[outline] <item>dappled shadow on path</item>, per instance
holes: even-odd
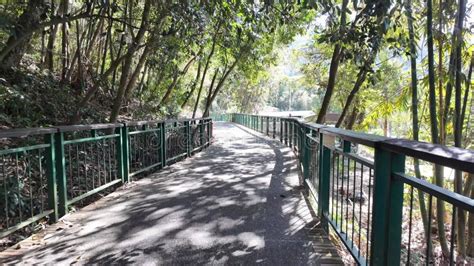
[[[238,264],[301,265],[339,262],[335,250],[312,216],[301,194],[295,160],[290,149],[283,147],[279,143],[229,123],[217,123],[215,130],[216,140],[208,149],[192,158],[176,164],[137,182],[128,189],[113,193],[99,202],[66,218],[73,225],[46,238],[42,245],[8,259],[7,263],[22,263],[137,264],[147,263],[168,264]]]

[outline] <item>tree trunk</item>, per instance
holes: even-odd
[[[148,28],[148,20],[150,12],[151,0],[146,0],[143,11],[141,23],[140,27],[126,55],[122,70],[122,72],[118,90],[117,95],[112,108],[109,121],[110,123],[114,123],[117,120],[125,93],[126,89],[127,82],[129,77],[131,66],[135,52],[139,49],[139,45],[141,44],[145,34]]]
[[[3,70],[7,70],[18,66],[26,51],[32,35],[32,31],[42,20],[47,10],[46,0],[29,0],[26,8],[17,20],[16,25],[12,33],[8,39],[3,50],[0,53],[2,55],[0,68]]]
[[[54,44],[56,39],[56,35],[58,27],[59,26],[51,26],[50,29],[50,33],[48,38],[48,42],[46,50],[45,61],[45,68],[50,70],[51,72],[54,71]]]
[[[466,4],[464,0],[459,0],[458,11],[458,34],[456,44],[456,60],[455,91],[455,115],[453,123],[454,133],[454,141],[455,147],[462,147],[462,101],[461,103],[462,95],[462,79],[461,75],[462,65],[462,47],[463,37],[462,35],[464,18],[465,16]],[[457,239],[458,255],[464,258],[466,253],[465,244],[465,225],[466,221],[465,212],[458,208],[457,213]],[[463,186],[462,172],[459,170],[455,170],[455,192],[461,194],[462,194]]]
[[[193,112],[192,118],[196,118],[195,117],[199,103],[199,101],[203,87],[204,82],[210,62],[214,53],[217,39],[217,34],[220,28],[220,24],[218,24],[217,28],[214,34],[213,40],[210,53],[209,52],[208,58],[205,65],[203,72],[203,76],[202,76],[200,85],[198,93]]]
[[[219,92],[223,86],[224,82],[225,82],[229,75],[233,70],[236,66],[238,62],[238,58],[240,58],[241,57],[237,57],[233,63],[229,68],[223,75],[223,76],[219,81],[212,95],[212,96],[206,106],[205,111],[203,115],[203,117],[208,117],[209,115],[209,110],[212,104]]]
[[[191,90],[189,92],[181,106],[181,109],[185,107],[187,103],[194,93],[195,90],[197,86],[197,84],[199,80],[202,64],[201,59],[198,64],[198,67],[195,79],[192,84]]]
[[[129,100],[132,92],[136,84],[136,82],[143,67],[145,63],[147,58],[151,52],[151,44],[149,43],[150,44],[146,45],[142,54],[140,57],[136,67],[130,78],[130,79],[126,88],[125,97],[126,100]]]
[[[433,31],[432,26],[433,15],[432,0],[427,0],[427,34],[428,56],[429,93],[429,108],[430,112],[431,134],[432,143],[439,144],[437,115],[436,112],[436,95],[435,80],[434,57]],[[438,234],[443,255],[448,257],[449,251],[445,234],[444,217],[445,211],[444,202],[438,198],[437,203],[437,215]],[[443,187],[444,179],[443,167],[436,165],[434,172],[436,180],[436,184],[441,187]]]
[[[418,80],[417,75],[417,64],[416,57],[417,53],[416,48],[416,42],[414,32],[412,7],[411,0],[406,0],[406,15],[408,24],[409,38],[410,59],[411,73],[412,111],[412,129],[413,139],[417,141],[419,140],[419,129],[418,106],[418,90],[417,84]],[[424,194],[421,190],[417,190],[418,199],[420,208],[420,212],[422,220],[425,233],[425,239],[428,239],[430,231],[428,227],[428,214],[426,208],[426,204]],[[414,166],[415,174],[416,178],[420,179],[422,178],[420,168],[420,164],[418,159],[414,157]]]
[[[65,22],[61,24],[62,34],[62,39],[61,54],[62,58],[61,59],[62,63],[61,76],[61,81],[65,81],[67,71],[68,67],[68,43],[69,45],[68,36],[68,24],[69,23]],[[61,8],[61,15],[64,17],[68,16],[69,6],[69,0],[62,0],[60,10]]]
[[[362,86],[362,85],[366,78],[367,72],[365,65],[359,72],[357,76],[357,79],[349,95],[346,100],[343,110],[335,126],[337,128],[339,128],[344,120],[345,117],[356,95]]]
[[[358,112],[358,108],[355,106],[354,106],[351,113],[346,121],[346,125],[345,126],[347,130],[352,130],[357,118]]]
[[[213,76],[210,86],[208,90],[208,95],[206,99],[205,110],[203,113],[202,117],[206,117],[209,115],[206,115],[207,110],[212,97],[212,92],[214,87],[215,81],[219,72],[219,69],[216,69]]]
[[[456,67],[456,54],[457,56],[456,50],[457,44],[456,46],[457,38],[460,34],[458,31],[459,20],[459,16],[456,16],[452,36],[452,42],[450,54],[448,73],[448,77],[444,102],[444,108],[442,117],[442,121],[440,123],[444,128],[439,132],[443,133],[441,134],[439,144],[445,144],[446,136],[447,132],[446,127],[448,123],[448,117],[450,109],[452,95],[453,85],[455,81],[455,74],[457,70]]]
[[[180,78],[180,75],[183,76],[186,74],[190,67],[192,63],[197,57],[197,55],[194,56],[194,57],[190,59],[183,69],[182,71],[176,70],[175,74],[174,75],[172,83],[169,85],[165,94],[162,98],[158,106],[158,109],[162,106],[167,103],[172,91],[176,86],[177,85]]]
[[[464,121],[466,118],[466,110],[467,108],[469,95],[473,68],[474,59],[474,55],[472,55],[471,58],[468,74],[466,82],[465,92],[464,96],[462,109],[461,116],[461,128],[464,128]]]
[[[330,66],[328,83],[326,89],[322,104],[317,117],[316,123],[323,124],[325,121],[325,117],[328,110],[329,106],[334,90],[336,80],[337,72],[340,61],[340,57],[342,52],[342,47],[338,44],[336,44],[333,53]]]
[[[325,117],[327,112],[329,108],[330,101],[331,101],[335,86],[337,73],[340,61],[340,58],[343,52],[341,45],[338,42],[335,46],[332,57],[330,66],[328,82],[322,104],[317,117],[316,123],[323,124],[325,121]],[[340,28],[340,32],[342,35],[342,30],[345,26],[346,20],[346,11],[348,3],[348,0],[343,0],[341,11]]]
[[[439,111],[440,134],[440,143],[444,143],[443,139],[445,127],[443,123],[443,114],[444,110],[443,101],[443,59],[443,38],[442,34],[443,30],[443,15],[442,0],[439,0],[439,5],[438,22],[439,26],[438,31],[439,31],[438,36],[438,45],[439,43],[438,52],[438,79]]]

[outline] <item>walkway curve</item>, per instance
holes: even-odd
[[[56,264],[110,264],[191,265],[213,264],[316,265],[341,263],[335,249],[308,209],[300,187],[296,159],[290,149],[258,133],[234,124],[216,122],[214,129],[215,141],[209,148],[193,157],[173,165],[144,179],[139,180],[64,218],[64,221],[33,238],[35,245],[10,249],[0,254],[0,262],[34,264],[41,263]]]

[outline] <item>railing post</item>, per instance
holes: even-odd
[[[331,157],[331,149],[325,146],[325,137],[323,133],[319,131],[319,189],[318,193],[319,197],[318,202],[318,214],[321,218],[322,226],[324,230],[328,231],[328,222],[326,217],[329,215],[329,193],[330,189]],[[328,140],[332,140],[330,136]]]
[[[294,125],[292,121],[290,120],[288,120],[288,137],[289,147],[293,147],[293,129]]]
[[[213,126],[214,122],[211,118],[208,123],[209,123],[209,141],[208,145],[210,145],[212,137],[213,137],[213,128],[214,130]]]
[[[200,150],[202,150],[204,146],[205,142],[204,141],[204,125],[205,127],[204,120],[202,119],[200,119],[199,122],[200,141]]]
[[[119,162],[118,167],[119,165],[119,167],[118,171],[123,183],[126,183],[130,181],[129,178],[129,133],[129,129],[125,124],[120,128],[116,128],[116,132],[120,134],[118,138],[117,139],[117,158]]]
[[[303,179],[305,180],[309,178],[310,168],[311,152],[311,147],[309,138],[307,136],[311,131],[311,129],[307,127],[302,127],[301,130],[302,131],[301,138],[301,144],[302,142],[300,156],[302,157],[303,173]]]
[[[166,122],[164,121],[159,124],[160,128],[160,149],[161,165],[163,169],[166,165],[166,151],[167,147],[166,134]]]
[[[206,146],[207,148],[210,144],[211,136],[212,127],[211,120],[207,120],[205,123],[207,129],[206,134],[207,134],[206,138],[207,138]]]
[[[288,145],[288,124],[287,120],[284,120],[284,141],[285,145]]]
[[[284,138],[283,133],[284,135],[284,128],[283,121],[280,117],[279,122],[280,120],[280,142],[282,143],[284,142]]]
[[[273,129],[273,134],[272,132],[273,136],[273,139],[275,139],[276,135],[275,137],[276,133],[276,118],[274,117],[272,117]]]
[[[270,136],[269,133],[269,123],[270,125],[269,121],[269,117],[266,117],[266,135],[269,136]]]
[[[57,185],[58,195],[58,208],[59,218],[67,214],[68,210],[67,196],[66,175],[66,167],[64,147],[64,132],[59,132],[55,134],[55,153]]]
[[[400,154],[393,153],[382,149],[376,143],[374,165],[374,183],[373,206],[372,232],[371,235],[371,264],[376,265],[398,265],[400,261],[401,229],[403,205],[403,182],[392,178],[392,172],[404,173],[405,169],[405,156]]]
[[[298,131],[299,127],[299,124],[294,121],[293,122],[293,146],[294,150],[299,149],[298,143],[299,129]]]
[[[185,130],[186,144],[187,157],[190,157],[191,155],[191,142],[190,125],[190,121],[186,121],[184,122],[185,126]]]
[[[59,133],[53,133],[45,135],[45,142],[50,145],[47,150],[46,158],[47,166],[47,177],[48,199],[48,208],[52,209],[53,213],[49,217],[51,222],[57,222],[58,218],[57,190],[56,177],[56,168],[55,163],[56,165],[55,150],[55,140],[54,136]]]

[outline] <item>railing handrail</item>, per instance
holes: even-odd
[[[381,147],[386,150],[427,161],[448,167],[468,172],[474,173],[474,151],[472,150],[455,147],[451,147],[443,145],[411,140],[390,138],[381,143]]]
[[[359,144],[365,145],[373,148],[377,145],[381,145],[382,148],[395,153],[403,154],[410,157],[415,157],[422,160],[471,173],[474,173],[474,150],[460,148],[456,147],[411,140],[406,139],[385,137],[374,134],[358,132],[357,131],[342,129],[310,122],[304,122],[304,119],[293,117],[270,116],[262,115],[253,115],[253,116],[277,118],[287,120],[291,120],[327,135],[335,136]]]
[[[64,125],[45,127],[20,128],[0,129],[0,139],[7,138],[22,138],[31,136],[62,132],[82,131],[87,130],[97,130],[114,128],[118,128],[124,126],[138,126],[156,124],[162,123],[183,122],[205,120],[210,120],[210,117],[203,117],[201,118],[178,119],[156,120],[148,120],[132,121],[128,121],[117,123],[104,123],[86,124]]]
[[[0,130],[0,139],[5,138],[19,138],[37,135],[48,134],[57,132],[57,128],[53,127],[38,127],[36,128],[22,128],[8,129],[4,129]]]

